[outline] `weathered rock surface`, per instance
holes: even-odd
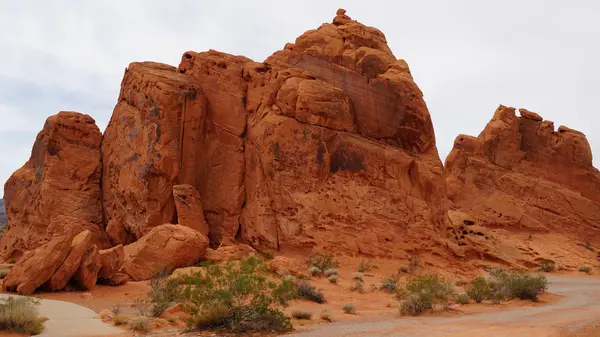
[[[126,274],[118,272],[114,274],[107,280],[107,284],[111,286],[117,286],[125,284],[130,280],[130,277]]]
[[[128,232],[124,226],[122,222],[116,219],[113,219],[108,222],[106,229],[106,233],[110,240],[114,245],[126,245],[135,241],[135,236]]]
[[[197,262],[204,254],[208,245],[208,239],[201,233],[185,226],[166,224],[153,228],[150,232],[134,243],[125,247],[125,261],[121,267],[120,271],[130,276],[132,280],[136,281],[149,279],[155,275],[162,273],[169,273],[178,268],[191,265]]]
[[[27,251],[17,262],[4,279],[3,288],[8,291],[15,291],[23,295],[29,295],[46,282],[55,272],[68,255],[71,247],[73,236],[70,232],[53,238],[47,243],[33,250]]]
[[[119,245],[108,249],[99,251],[99,258],[101,267],[98,274],[98,278],[107,280],[111,278],[121,267],[125,259],[125,253],[123,245]]]
[[[500,106],[489,123],[478,137],[460,135],[456,138],[453,149],[446,161],[446,177],[451,210],[469,214],[473,221],[487,229],[502,229],[510,232],[531,234],[556,233],[572,239],[584,241],[589,240],[592,244],[600,245],[600,229],[596,226],[600,221],[600,172],[592,166],[591,148],[585,136],[580,132],[561,126],[555,131],[553,122],[544,120],[536,113],[520,109],[521,117],[516,117],[514,108]],[[460,243],[463,239],[459,233],[456,237]]]
[[[202,204],[197,190],[192,185],[175,185],[173,188],[173,192],[178,219],[178,224],[188,227],[198,231],[208,237],[209,235],[209,226],[205,220]]]
[[[224,246],[214,249],[208,248],[203,259],[207,261],[211,261],[219,263],[231,260],[236,260],[257,253],[255,249],[247,245],[243,244],[239,244],[237,245],[228,246]]]
[[[98,277],[98,274],[102,266],[100,259],[99,250],[96,245],[93,245],[88,247],[76,272],[74,279],[79,287],[84,290],[92,290],[96,285]]]
[[[77,271],[88,248],[92,239],[92,235],[90,231],[86,230],[86,231],[81,232],[73,238],[70,249],[66,258],[50,278],[47,282],[48,289],[51,291],[57,291],[64,288]]]
[[[26,251],[36,248],[41,244],[49,241],[53,234],[47,231],[50,224],[60,216],[65,215],[85,221],[98,229],[102,229],[102,212],[100,182],[101,173],[100,148],[102,135],[90,116],[74,112],[61,112],[47,119],[43,129],[37,136],[30,158],[26,164],[14,173],[6,183],[4,193],[7,214],[9,219],[9,228],[0,241],[0,257],[6,259],[19,256]]]
[[[8,218],[6,214],[5,209],[4,199],[0,199],[0,226],[4,226],[8,224]]]

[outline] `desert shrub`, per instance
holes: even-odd
[[[336,284],[338,279],[338,276],[336,275],[331,275],[328,277],[328,281],[331,283],[332,283]]]
[[[307,262],[309,266],[317,267],[317,268],[322,271],[333,268],[338,268],[339,264],[335,259],[333,254],[325,253],[314,253],[310,255]]]
[[[296,278],[299,280],[308,280],[309,278],[306,274],[300,273],[296,275]]]
[[[409,273],[410,269],[409,265],[407,264],[402,264],[404,265],[400,265],[399,270],[400,272],[405,273]]]
[[[0,301],[0,331],[9,331],[31,335],[35,335],[39,334],[43,331],[45,318],[40,317],[37,308],[38,303],[40,302],[35,299],[27,297],[9,297]]]
[[[376,267],[375,263],[371,260],[362,260],[359,264],[357,270],[358,272],[363,273],[368,271]]]
[[[584,272],[582,273],[590,274],[592,273],[592,269],[588,266],[582,266],[579,268],[579,272]]]
[[[322,270],[314,266],[310,266],[312,267],[309,267],[308,272],[309,275],[314,277],[317,276],[321,276],[322,274]]]
[[[150,327],[149,320],[147,317],[143,316],[138,316],[140,317],[133,318],[130,322],[129,320],[129,325],[130,329],[141,332],[148,332],[150,331]]]
[[[119,316],[122,310],[120,306],[120,304],[119,306],[118,304],[114,306],[111,310],[114,315],[115,316]]]
[[[556,270],[556,266],[554,261],[546,259],[544,259],[540,261],[539,270],[546,272],[553,272]]]
[[[394,276],[391,277],[387,278],[382,282],[382,283],[379,288],[381,290],[388,293],[394,293],[397,291],[398,287],[398,278]]]
[[[469,302],[469,295],[466,293],[461,293],[457,295],[455,301],[459,304],[468,304]]]
[[[311,313],[307,311],[299,310],[293,310],[292,313],[292,317],[296,319],[303,320],[310,320],[312,317],[312,313]]]
[[[147,316],[148,314],[149,302],[147,298],[143,297],[139,297],[134,300],[133,308],[137,309],[137,310],[140,316]]]
[[[351,291],[355,291],[361,293],[365,292],[364,291],[364,282],[358,280],[352,285],[351,290]]]
[[[465,286],[469,283],[467,281],[462,278],[457,278],[456,282],[455,280],[455,285],[458,286]]]
[[[417,271],[420,266],[420,261],[417,255],[414,256],[410,258],[408,266],[409,268],[409,273],[413,273]]]
[[[1,270],[0,271],[0,279],[3,279],[8,275],[9,271],[10,270],[3,269]]]
[[[489,280],[491,292],[490,299],[497,302],[502,298],[513,299],[511,298],[528,299],[536,302],[538,295],[546,290],[548,286],[548,282],[545,276],[541,275],[534,276],[516,272],[507,272],[503,270],[496,270],[490,272],[491,280]]]
[[[332,322],[333,320],[333,319],[329,311],[327,310],[323,310],[320,315],[320,318],[324,321],[328,322]]]
[[[486,278],[482,276],[478,276],[473,279],[468,285],[466,289],[466,294],[477,303],[481,303],[484,300],[489,298],[491,292],[490,287]]]
[[[7,262],[10,264],[15,264],[16,262],[17,261],[13,258],[10,258]]]
[[[359,272],[355,273],[352,274],[352,279],[358,281],[363,281],[363,274]]]
[[[188,308],[192,315],[190,325],[196,328],[219,327],[235,332],[256,331],[270,331],[283,332],[291,329],[291,323],[284,313],[274,307],[286,305],[287,301],[296,295],[296,288],[290,280],[283,280],[279,284],[267,277],[267,270],[260,259],[253,257],[249,257],[237,263],[229,261],[225,266],[213,265],[202,271],[185,278],[184,298],[188,301]]]
[[[338,276],[338,272],[339,273],[337,268],[328,268],[330,269],[326,269],[323,274],[327,277],[334,275]]]
[[[347,314],[355,314],[356,312],[356,308],[354,304],[350,303],[346,303],[342,305],[342,310]]]
[[[585,244],[585,248],[591,251],[594,251],[594,249],[591,244],[589,240],[586,240]]]
[[[170,278],[164,275],[158,275],[150,279],[150,290],[148,294],[148,299],[151,305],[151,315],[155,317],[159,316],[168,308],[181,301],[183,297],[183,288],[177,278]]]
[[[265,259],[263,260],[272,260],[275,256],[275,252],[273,251],[267,250],[269,251],[265,251],[261,252],[261,256]]]
[[[315,302],[320,304],[325,303],[325,297],[322,290],[318,289],[313,285],[305,281],[299,281],[294,284],[295,287],[296,297]]]
[[[115,326],[124,325],[128,323],[129,321],[130,320],[126,317],[122,316],[114,316],[112,320],[112,321]]]
[[[455,293],[451,282],[442,278],[436,274],[421,275],[423,276],[414,277],[405,285],[401,292],[405,296],[405,300],[400,308],[401,314],[416,315],[428,309],[432,309],[434,304],[439,304],[448,309],[451,299]]]

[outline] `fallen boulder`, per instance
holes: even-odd
[[[99,251],[99,258],[101,267],[99,271],[98,278],[106,280],[110,279],[115,273],[117,273],[124,261],[125,256],[124,249],[124,245],[119,245],[108,249]]]
[[[126,249],[126,256],[125,261],[121,267],[120,271],[130,276],[134,281],[146,280],[160,273],[169,273],[178,268],[191,265],[199,261],[204,254],[208,246],[208,238],[199,232],[188,227],[177,225],[166,224],[156,227],[136,242],[129,245]]]
[[[85,290],[90,290],[94,288],[97,282],[98,274],[101,268],[100,258],[98,249],[96,245],[91,245],[86,251],[75,275],[74,278],[79,287]]]
[[[56,271],[47,282],[48,289],[51,291],[57,291],[64,288],[77,271],[88,248],[92,238],[91,232],[87,230],[80,233],[73,238],[69,252],[66,258]]]
[[[185,185],[177,185],[173,186],[173,193],[178,219],[178,224],[194,229],[208,237],[209,235],[209,226],[204,217],[202,203],[198,191],[191,185],[183,184]]]

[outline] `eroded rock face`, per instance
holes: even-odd
[[[125,261],[121,267],[120,271],[130,276],[134,281],[146,280],[160,273],[169,273],[178,268],[194,264],[199,261],[204,254],[208,246],[208,240],[203,234],[188,227],[177,225],[167,225],[156,226],[145,236],[125,248]]]
[[[341,11],[331,24],[325,24],[316,30],[309,31],[261,64],[246,64],[243,77],[249,82],[246,107],[249,114],[245,148],[245,179],[246,199],[241,220],[242,238],[256,247],[267,247],[276,249],[317,247],[331,251],[355,254],[404,257],[407,251],[435,247],[446,220],[445,185],[442,166],[438,156],[431,120],[421,92],[413,80],[405,61],[396,59],[389,49],[382,32],[351,20]]]
[[[109,249],[99,251],[99,258],[101,267],[98,274],[98,278],[108,280],[118,272],[122,265],[125,259],[125,253],[123,245],[118,245]]]
[[[209,226],[205,220],[201,199],[196,189],[190,185],[175,185],[173,188],[173,192],[178,219],[178,224],[188,227],[198,231],[208,237],[210,231]]]
[[[96,245],[91,245],[86,251],[78,268],[74,277],[77,284],[81,289],[86,290],[91,290],[95,287],[97,282],[98,274],[102,266],[100,260],[99,250]]]
[[[30,158],[27,163],[13,174],[5,184],[4,195],[9,223],[9,228],[0,242],[0,257],[6,259],[19,256],[28,250],[35,249],[41,244],[49,241],[53,233],[47,230],[50,224],[62,215],[85,221],[90,229],[102,230],[102,214],[100,182],[101,173],[100,148],[102,135],[90,116],[74,112],[60,112],[47,119],[43,129],[37,136]]]
[[[60,235],[53,238],[47,243],[33,250],[27,251],[17,262],[5,278],[3,285],[4,289],[8,291],[15,291],[23,295],[29,295],[46,282],[56,271],[68,255],[71,247],[73,236],[70,232],[66,234]]]
[[[517,117],[514,108],[500,106],[489,123],[478,137],[460,135],[456,138],[453,149],[446,161],[446,177],[451,208],[468,214],[484,227],[506,229],[512,232],[541,233],[557,233],[583,241],[588,240],[595,244],[600,244],[600,230],[596,227],[600,220],[600,172],[592,166],[591,148],[583,133],[561,126],[556,131],[552,121],[544,121],[537,113],[520,109],[521,117]]]

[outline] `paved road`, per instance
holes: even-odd
[[[44,299],[41,299],[41,304],[37,307],[41,316],[48,318],[44,325],[45,329],[43,333],[37,336],[42,337],[81,337],[121,335],[125,332],[96,318],[97,313],[92,310],[85,307],[68,302]],[[0,294],[0,298],[4,299],[16,295],[6,294]]]
[[[561,329],[569,329],[589,323],[600,319],[600,279],[588,277],[584,278],[576,277],[552,276],[548,278],[551,283],[550,292],[564,296],[555,304],[536,307],[526,307],[497,312],[451,317],[438,317],[406,318],[395,315],[354,320],[316,326],[311,330],[294,334],[288,336],[305,337],[364,336],[433,337],[473,337],[477,336],[496,337],[539,337],[556,336]]]

